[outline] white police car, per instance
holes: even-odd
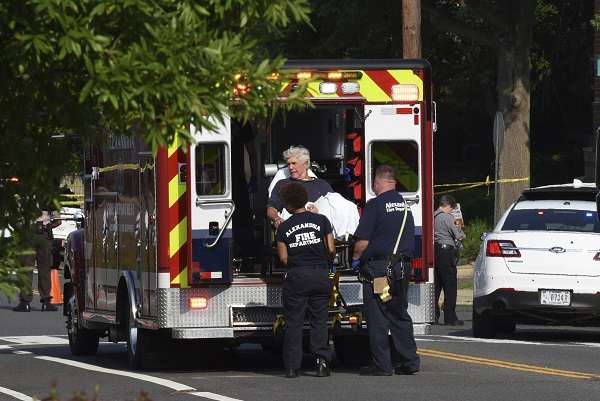
[[[474,267],[473,331],[474,337],[493,337],[499,332],[514,332],[516,323],[579,326],[600,326],[600,225],[598,221],[595,200],[596,190],[594,184],[584,184],[577,180],[572,184],[541,187],[526,190],[501,218],[494,230],[485,236]]]

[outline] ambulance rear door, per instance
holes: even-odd
[[[422,254],[422,231],[423,215],[421,199],[423,199],[422,187],[420,178],[422,174],[421,152],[422,118],[423,106],[418,102],[413,104],[365,104],[365,111],[365,189],[367,201],[376,196],[373,190],[373,181],[375,169],[382,164],[390,165],[394,169],[398,182],[397,189],[411,205],[411,209],[415,222],[416,248],[415,257],[420,258]]]
[[[232,215],[236,209],[232,198],[231,159],[231,123],[229,117],[225,116],[222,121],[211,120],[217,127],[215,131],[201,130],[192,127],[191,131],[197,143],[190,147],[190,160],[192,168],[190,170],[192,222],[191,226],[192,236],[192,263],[188,279],[190,285],[217,283],[228,283],[232,281],[231,255],[232,233]]]

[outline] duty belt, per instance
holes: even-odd
[[[449,245],[450,244],[439,243],[435,243],[436,246],[438,246],[443,249],[455,249],[455,246]]]

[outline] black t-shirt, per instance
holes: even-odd
[[[370,241],[368,246],[360,259],[367,260],[370,258],[381,259],[387,259],[392,253],[401,227],[404,214],[404,208],[407,206],[402,195],[395,191],[391,190],[383,193],[367,202],[354,235],[361,239]],[[415,232],[413,216],[409,209],[402,237],[397,251],[411,257],[414,255],[415,240],[414,235]]]
[[[325,238],[328,234],[332,233],[332,228],[328,219],[323,215],[310,212],[303,212],[293,214],[285,221],[278,226],[276,237],[278,242],[285,242],[288,252],[288,267],[319,265],[326,265],[328,261]]]
[[[279,181],[276,184],[267,203],[267,207],[272,207],[280,211],[283,209],[283,203],[279,194],[280,190],[286,185],[293,182],[301,185],[307,192],[309,202],[315,202],[320,197],[325,195],[330,192],[334,192],[332,188],[328,182],[322,179],[316,178],[312,180],[298,180],[291,178],[287,178]]]

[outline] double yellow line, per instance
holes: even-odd
[[[520,371],[540,374],[565,377],[577,379],[600,379],[600,374],[579,372],[548,368],[539,366],[515,363],[506,361],[484,358],[446,352],[430,349],[419,348],[417,352],[421,355],[475,364],[495,367]]]

